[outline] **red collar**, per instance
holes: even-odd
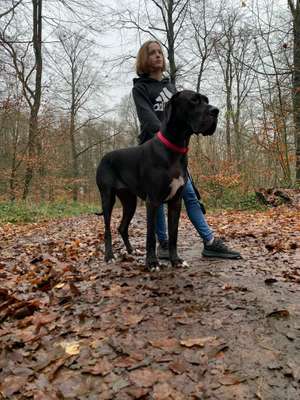
[[[165,146],[174,151],[182,154],[186,154],[188,151],[188,147],[181,147],[176,145],[171,142],[159,131],[157,134],[157,137]]]

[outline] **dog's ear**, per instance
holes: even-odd
[[[172,111],[174,105],[174,101],[175,101],[179,94],[179,92],[176,92],[165,105],[164,112],[165,110],[165,119],[166,123],[168,123],[171,117]]]

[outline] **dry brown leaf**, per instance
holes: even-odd
[[[127,393],[135,400],[141,399],[145,397],[150,391],[150,389],[148,388],[133,387],[128,389],[127,388],[126,393]]]
[[[171,378],[173,376],[172,375],[169,371],[155,370],[151,368],[145,368],[136,370],[130,372],[129,377],[132,383],[139,387],[149,387],[153,386],[154,383],[159,382],[163,382]]]
[[[113,370],[113,366],[106,358],[102,358],[97,364],[93,366],[84,368],[83,371],[83,372],[92,374],[93,375],[99,375],[104,376],[111,372]]]
[[[237,377],[233,375],[225,375],[221,377],[218,380],[222,385],[227,386],[239,384],[241,383],[241,380]]]
[[[12,395],[20,391],[21,388],[25,385],[29,378],[25,377],[11,375],[5,378],[4,378],[0,385],[0,392],[4,397],[5,398],[11,398]]]
[[[152,395],[154,400],[165,400],[169,398],[169,397],[172,393],[172,387],[167,383],[159,383],[155,385],[153,389],[153,395]]]
[[[284,309],[280,309],[282,310],[275,310],[268,314],[267,317],[282,318],[288,318],[290,314],[288,310]]]
[[[188,366],[187,365],[186,363],[180,360],[176,360],[178,361],[171,362],[168,367],[173,372],[177,374],[182,374],[186,371]]]
[[[130,372],[129,376],[131,381],[137,386],[140,387],[149,387],[153,386],[154,383],[156,383],[158,379],[156,371],[150,368],[145,368],[141,369]]]
[[[177,347],[178,343],[177,339],[173,338],[164,338],[162,339],[150,340],[149,343],[154,347],[159,348],[166,351],[172,351]]]
[[[60,346],[65,349],[66,354],[71,355],[75,355],[80,353],[80,342],[76,341],[63,341],[65,342],[60,342],[59,345]]]
[[[127,325],[131,326],[136,325],[141,322],[144,318],[144,316],[143,315],[131,314],[124,314],[123,316],[124,320],[124,324]]]
[[[191,338],[183,340],[180,341],[180,344],[186,347],[194,347],[192,346],[204,347],[206,343],[211,342],[217,339],[215,336],[207,336],[209,337]]]

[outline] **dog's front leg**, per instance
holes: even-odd
[[[156,239],[155,235],[156,231],[156,226],[157,214],[158,206],[154,205],[151,201],[147,200],[146,202],[147,216],[147,227],[146,250],[146,268],[152,271],[159,269],[159,264],[156,255]]]
[[[181,198],[175,198],[170,200],[168,204],[168,221],[169,243],[169,248],[170,260],[173,267],[177,267],[182,265],[183,261],[177,254],[177,248],[178,228],[181,209]]]

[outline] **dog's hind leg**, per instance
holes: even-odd
[[[132,253],[133,249],[129,241],[128,230],[129,225],[134,215],[136,209],[137,203],[137,197],[133,194],[127,190],[121,189],[117,191],[117,195],[121,202],[123,209],[123,213],[121,222],[118,230],[123,240],[127,251],[130,255]]]
[[[110,187],[102,187],[100,190],[102,202],[102,207],[105,225],[105,233],[104,237],[105,241],[105,261],[107,262],[112,259],[114,258],[113,252],[112,249],[112,241],[110,225],[111,219],[112,210],[115,202],[115,194],[114,190]]]

